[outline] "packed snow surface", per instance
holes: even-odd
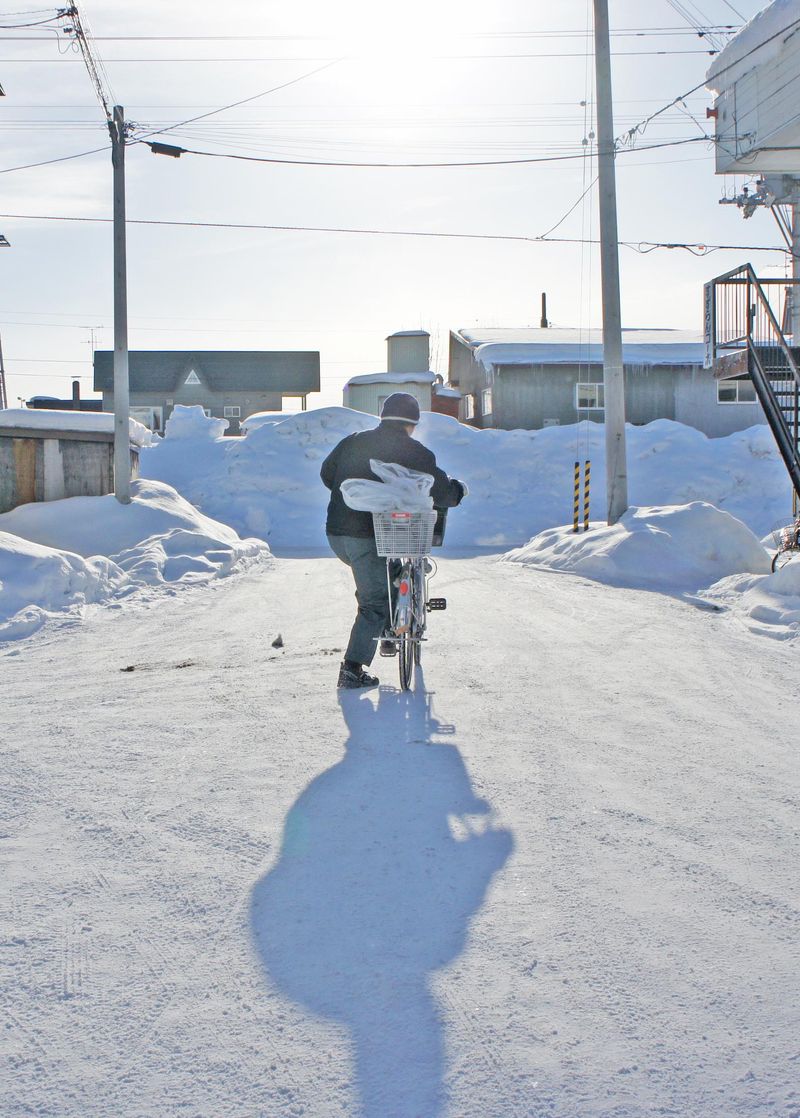
[[[33,429],[45,432],[49,430],[67,431],[79,433],[95,433],[114,434],[114,417],[113,413],[21,408],[0,410],[0,432],[11,433],[6,429],[21,428]],[[147,427],[135,420],[129,419],[130,442],[138,447],[150,445],[151,433]]]
[[[200,510],[235,529],[241,536],[261,536],[273,550],[328,550],[324,530],[328,493],[318,478],[322,460],[344,436],[376,426],[377,418],[355,410],[334,407],[304,412],[268,424],[237,439],[219,437],[219,422],[206,418],[200,408],[176,408],[166,430],[167,437],[142,453],[141,474],[170,484]],[[425,412],[415,435],[436,453],[438,464],[450,475],[468,482],[470,497],[448,516],[446,543],[449,549],[484,548],[502,551],[523,545],[539,532],[572,522],[574,460],[592,460],[591,508],[596,520],[606,510],[604,427],[590,422],[535,431],[479,430],[446,416]],[[792,505],[788,479],[768,427],[760,425],[721,439],[711,439],[695,429],[666,419],[641,427],[627,426],[630,505],[648,507],[705,501],[741,520],[759,537],[765,536]],[[181,436],[173,437],[175,423]]]
[[[122,599],[134,592],[142,594],[188,586],[196,586],[264,562],[269,558],[269,549],[261,539],[240,539],[234,530],[201,514],[165,483],[138,480],[131,483],[132,503],[122,506],[114,496],[69,498],[57,501],[26,504],[0,516],[0,641],[28,636],[52,618],[64,614],[79,618],[88,604],[102,602],[119,605]]]
[[[730,613],[702,612],[678,599],[485,558],[442,559],[432,589],[448,599],[448,611],[434,614],[414,691],[399,693],[396,661],[377,661],[380,689],[336,694],[335,674],[354,611],[351,573],[333,557],[276,559],[270,569],[113,613],[91,610],[81,627],[41,632],[25,645],[0,646],[3,705],[0,794],[2,1118],[797,1118],[799,1048],[797,650],[752,636]]]

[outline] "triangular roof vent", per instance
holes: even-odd
[[[194,369],[191,369],[188,375],[185,380],[185,385],[200,385],[201,383],[200,379]]]

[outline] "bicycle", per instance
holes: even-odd
[[[392,511],[373,513],[377,554],[386,558],[388,588],[391,616],[390,633],[380,639],[392,641],[398,648],[400,687],[405,691],[410,689],[415,665],[421,665],[422,642],[426,640],[427,613],[448,608],[446,598],[429,596],[429,582],[436,572],[436,565],[429,555],[432,546],[442,546],[447,510],[424,512]]]
[[[780,522],[773,528],[772,535],[777,550],[772,560],[771,569],[774,573],[790,561],[800,557],[800,518]]]

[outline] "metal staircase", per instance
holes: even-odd
[[[751,265],[747,264],[713,280],[705,286],[705,304],[707,364],[713,366],[715,378],[726,380],[750,378],[789,474],[795,493],[795,506],[800,498],[800,347],[789,342],[780,325],[789,317],[785,312],[792,299],[793,289],[800,281],[780,279],[758,279]]]

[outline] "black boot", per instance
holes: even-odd
[[[379,680],[375,677],[370,675],[363,669],[362,665],[345,659],[341,664],[338,678],[337,687],[341,689],[354,689],[378,686]]]

